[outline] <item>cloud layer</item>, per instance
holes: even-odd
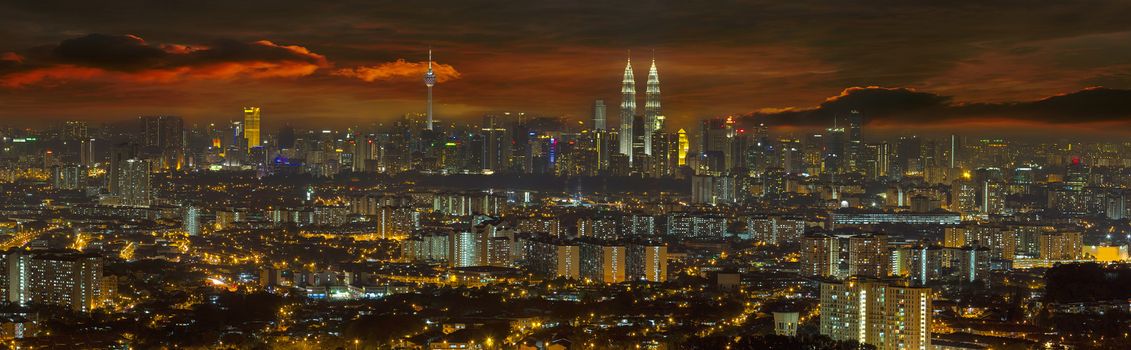
[[[64,40],[55,46],[41,46],[30,50],[26,56],[10,53],[4,56],[6,64],[0,67],[0,86],[15,87],[43,84],[48,85],[95,79],[141,83],[167,83],[187,80],[210,79],[296,77],[309,75],[330,64],[325,57],[300,46],[276,44],[266,40],[243,42],[232,40],[217,40],[206,46],[192,46],[177,44],[152,44],[135,35],[118,35],[90,34],[85,36]]]
[[[408,62],[403,59],[399,59],[393,62],[389,62],[371,66],[363,66],[352,68],[346,68],[335,70],[332,74],[342,76],[356,78],[368,82],[397,80],[402,81],[414,81],[421,80],[428,68],[428,62]],[[436,76],[436,81],[440,83],[460,78],[460,74],[453,66],[445,64],[433,63],[433,71]]]
[[[844,90],[840,95],[829,98],[816,107],[755,112],[743,116],[746,120],[776,126],[820,127],[832,125],[834,118],[842,118],[853,110],[864,114],[867,124],[881,126],[929,126],[933,125],[996,122],[1011,122],[1028,125],[1045,125],[1119,123],[1131,123],[1131,90],[1092,88],[1030,101],[987,103],[957,103],[952,97],[905,88],[855,87]]]

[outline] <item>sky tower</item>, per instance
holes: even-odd
[[[424,76],[424,82],[427,87],[427,121],[426,130],[433,130],[433,122],[432,89],[436,81],[436,77],[432,67],[432,50],[429,48],[428,69]]]

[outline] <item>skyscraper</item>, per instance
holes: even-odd
[[[177,116],[146,116],[140,118],[142,126],[142,158],[155,160],[154,167],[158,170],[173,170],[180,169],[184,162],[185,154],[184,120]]]
[[[432,67],[432,52],[429,48],[428,69],[424,76],[424,81],[427,88],[427,115],[426,130],[433,130],[433,118],[432,95],[432,89],[436,82],[436,77]]]
[[[651,138],[652,134],[657,131],[663,129],[664,119],[661,108],[658,72],[654,57],[653,57],[651,66],[649,72],[646,89],[645,120],[644,129],[644,150],[646,154],[652,155]]]
[[[606,108],[603,99],[598,99],[594,101],[593,114],[593,130],[606,130]]]
[[[862,134],[863,122],[863,116],[858,110],[852,110],[847,117],[848,127],[847,134],[846,157],[847,169],[853,171],[859,172],[862,168],[862,163],[861,156],[863,152],[863,139]]]
[[[633,132],[634,118],[636,110],[636,104],[635,83],[631,65],[631,60],[629,57],[625,69],[622,84],[622,99],[620,113],[620,118],[621,126],[619,132],[619,149],[620,153],[627,155],[630,163],[632,161],[633,145],[634,137]]]
[[[260,145],[260,107],[244,107],[244,113],[243,134],[244,138],[247,142],[247,146],[249,150]]]
[[[149,206],[152,200],[150,182],[150,177],[151,165],[149,160],[131,159],[127,159],[120,163],[119,175],[118,180],[111,194],[117,200],[117,204],[128,206]]]

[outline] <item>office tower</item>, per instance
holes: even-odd
[[[630,279],[652,282],[663,282],[667,281],[667,272],[668,247],[662,244],[644,243],[635,243],[629,245],[627,255],[628,262],[627,266],[629,270],[628,275]]]
[[[260,107],[244,107],[243,136],[249,150],[253,148],[261,145],[260,124]]]
[[[109,295],[103,285],[103,262],[101,257],[96,254],[82,254],[75,251],[27,251],[20,249],[14,249],[0,254],[0,288],[4,292],[0,296],[0,300],[23,306],[35,304],[63,306],[79,312],[88,312],[101,306]]]
[[[88,168],[93,166],[95,162],[95,151],[94,147],[95,139],[91,138],[85,138],[79,141],[80,149],[80,165]]]
[[[931,288],[899,286],[878,281],[850,280],[842,282],[822,282],[820,296],[820,333],[838,341],[854,341],[872,345],[881,350],[901,350],[908,349],[927,350],[932,349],[930,337],[932,305]]]
[[[294,126],[286,125],[279,129],[277,139],[278,149],[293,149],[295,146],[296,138]]]
[[[509,165],[509,161],[511,157],[511,144],[509,134],[500,117],[490,115],[483,117],[483,123],[481,127],[482,145],[482,150],[480,158],[481,163],[479,168],[484,170],[501,171]]]
[[[124,143],[115,145],[112,149],[110,154],[109,175],[106,184],[106,190],[112,195],[119,193],[118,185],[122,176],[122,171],[127,160],[137,158],[139,154],[138,145],[133,143]]]
[[[847,117],[848,130],[847,131],[847,143],[845,151],[846,157],[845,161],[847,170],[857,172],[862,170],[862,161],[861,157],[864,151],[863,137],[862,132],[864,122],[862,114],[856,110],[852,110]]]
[[[736,134],[734,126],[735,122],[732,116],[725,118],[716,118],[703,121],[701,127],[700,151],[706,162],[706,167],[710,172],[720,173],[729,171],[734,167],[735,153],[733,147]]]
[[[194,236],[200,235],[201,231],[201,208],[194,206],[187,206],[185,209],[183,221],[183,228],[189,235]]]
[[[115,198],[117,205],[132,206],[149,206],[152,200],[150,179],[151,165],[150,160],[132,159],[127,159],[120,163],[118,181],[115,186],[115,191],[111,191],[111,196]]]
[[[678,142],[678,165],[682,167],[687,165],[687,156],[690,149],[690,142],[688,138],[687,133],[684,129],[680,128],[677,132]]]
[[[155,159],[154,168],[158,170],[178,170],[184,165],[185,145],[183,119],[177,116],[146,116],[140,118],[142,129],[141,151],[144,159]]]
[[[610,243],[588,242],[582,242],[580,245],[580,273],[582,277],[596,282],[607,283],[619,283],[625,281],[627,272],[626,265],[627,261],[626,250],[624,246]]]
[[[835,174],[846,172],[846,162],[847,156],[846,151],[848,144],[848,140],[845,128],[835,126],[826,130],[825,145],[825,150],[823,158],[824,164],[824,172]]]
[[[621,154],[627,155],[630,163],[631,163],[633,155],[634,127],[634,119],[636,111],[636,105],[635,84],[631,64],[631,59],[629,58],[626,65],[622,82],[622,101],[620,107],[620,111],[619,150]]]
[[[889,171],[889,174],[901,178],[904,174],[918,172],[922,171],[922,140],[916,136],[902,136],[897,141],[895,149],[895,160],[891,163],[892,167]]]
[[[646,87],[646,99],[644,115],[643,137],[644,139],[644,152],[649,155],[653,155],[652,148],[652,134],[663,129],[664,123],[664,118],[661,107],[659,78],[654,56],[653,56]]]
[[[606,130],[606,107],[603,99],[598,99],[594,101],[593,114],[593,125],[592,127],[594,131],[601,130]]]
[[[425,129],[428,130],[433,130],[433,100],[432,89],[436,82],[436,76],[433,70],[432,63],[432,50],[429,48],[428,59],[428,69],[424,76],[424,82],[427,88],[427,119]]]
[[[679,165],[679,150],[678,135],[673,133],[667,133],[660,131],[651,133],[651,142],[651,168],[648,172],[653,177],[667,177],[675,175]]]

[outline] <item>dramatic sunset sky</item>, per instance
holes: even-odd
[[[71,119],[114,121],[141,115],[174,114],[193,122],[219,121],[239,117],[242,105],[262,106],[266,128],[288,123],[342,126],[390,119],[408,112],[423,112],[425,91],[421,79],[429,46],[435,50],[439,82],[435,92],[439,117],[471,119],[490,111],[522,111],[534,114],[587,118],[594,98],[604,98],[615,117],[626,51],[630,49],[641,93],[652,49],[661,73],[665,113],[673,126],[688,126],[694,119],[731,114],[762,118],[776,125],[823,126],[830,115],[859,108],[877,128],[1016,128],[1091,131],[1127,130],[1131,107],[1131,57],[1131,1],[764,1],[760,2],[638,1],[64,1],[3,1],[0,11],[0,120],[15,126]]]

